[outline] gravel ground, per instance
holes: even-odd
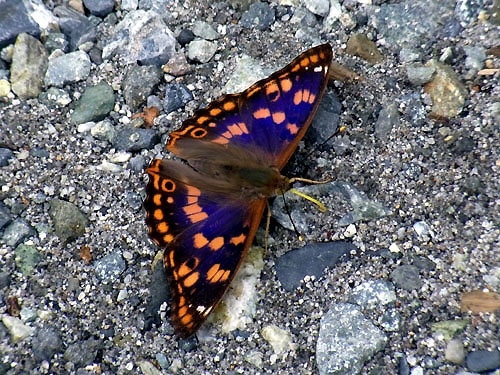
[[[134,113],[142,112],[126,104],[121,83],[125,78],[125,57],[118,55],[102,62],[94,61],[86,79],[61,86],[73,101],[67,105],[48,104],[40,98],[22,100],[11,94],[0,101],[1,147],[14,152],[0,171],[1,218],[7,222],[0,230],[0,307],[3,319],[0,325],[1,374],[64,374],[68,373],[143,374],[305,374],[326,373],[316,363],[316,345],[322,317],[333,304],[347,302],[354,289],[369,280],[385,280],[395,287],[394,309],[400,320],[395,330],[385,330],[386,347],[369,357],[358,372],[362,374],[474,374],[471,353],[495,352],[500,346],[498,312],[461,312],[462,293],[479,290],[500,294],[500,92],[497,74],[481,75],[482,68],[499,68],[500,62],[492,48],[500,45],[499,27],[493,13],[500,5],[480,2],[393,2],[364,5],[355,1],[342,1],[340,19],[314,8],[323,2],[304,1],[307,7],[271,4],[255,26],[243,27],[248,2],[167,1],[164,17],[179,42],[181,29],[193,30],[194,21],[205,21],[218,31],[216,50],[207,62],[187,61],[188,71],[175,79],[190,90],[195,99],[169,114],[162,109],[151,130],[154,134],[150,145],[127,151],[122,161],[118,144],[99,138],[69,117],[85,88],[105,80],[114,90],[114,107],[105,117],[120,136]],[[238,56],[249,55],[267,73],[281,67],[310,46],[326,42],[332,45],[336,61],[363,77],[359,82],[335,82],[325,96],[340,104],[337,121],[348,128],[343,134],[323,144],[319,134],[320,121],[298,150],[284,172],[288,176],[344,181],[391,210],[389,215],[354,222],[348,227],[338,223],[351,209],[348,200],[335,193],[321,197],[329,212],[323,214],[305,203],[291,209],[310,210],[305,243],[273,220],[270,232],[271,241],[256,288],[257,298],[255,315],[246,327],[226,334],[216,329],[187,340],[176,339],[170,324],[161,270],[154,271],[153,261],[158,250],[148,238],[141,204],[147,179],[142,170],[152,157],[165,156],[164,138],[194,111],[225,93],[224,85],[233,78]],[[348,258],[325,270],[320,278],[310,278],[292,292],[282,289],[274,265],[280,256],[307,243],[349,240],[359,249]],[[422,79],[427,61],[438,59],[456,74],[445,83],[458,86],[456,96],[432,96],[436,75]],[[70,239],[57,226],[58,199],[76,206],[83,215],[79,222],[86,230]],[[382,57],[376,64],[346,51],[353,34],[362,34],[373,40]],[[451,340],[438,333],[433,323],[465,320],[465,324],[451,335],[458,346],[459,360],[450,361]],[[275,350],[261,332],[272,324],[291,334],[286,351]],[[104,49],[116,27],[109,15],[98,26],[96,49]],[[5,316],[18,317],[29,334],[17,342]],[[162,79],[152,93],[161,101],[170,82]],[[116,5],[112,14],[119,23],[128,12]],[[376,323],[384,310],[364,312]],[[177,43],[176,50],[187,56],[188,47]],[[271,10],[274,15],[269,27],[264,23]],[[43,2],[52,10],[58,1]],[[449,110],[438,108],[441,100]],[[13,241],[17,232],[26,234]],[[409,278],[416,271],[414,284]]]

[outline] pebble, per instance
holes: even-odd
[[[123,95],[126,103],[132,110],[136,110],[146,102],[148,96],[154,92],[162,79],[162,72],[159,67],[152,65],[147,65],[141,66],[133,65],[128,71],[122,83]]]
[[[270,344],[273,350],[276,355],[280,356],[290,350],[294,347],[292,339],[292,335],[288,331],[281,328],[275,325],[267,325],[262,329],[261,334],[264,339]]]
[[[55,198],[51,200],[50,205],[49,213],[54,222],[55,234],[64,242],[69,242],[83,235],[88,224],[88,220],[84,214],[79,209],[79,208],[72,203]]]
[[[139,151],[143,149],[152,149],[160,140],[156,130],[152,129],[146,129],[136,128],[132,126],[127,126],[117,131],[116,135],[113,139],[112,143],[114,147],[118,150],[132,152]]]
[[[207,22],[203,21],[195,21],[192,27],[192,33],[196,36],[206,40],[215,40],[219,38],[220,38],[220,36],[218,32]]]
[[[0,167],[4,167],[9,165],[9,161],[13,156],[13,151],[7,148],[0,148]],[[1,230],[1,226],[0,228]]]
[[[354,245],[348,242],[338,241],[333,242],[321,243],[312,243],[300,248],[289,251],[277,259],[275,268],[278,279],[285,290],[291,292],[300,286],[301,281],[307,276],[314,276],[317,278],[321,277],[326,267],[332,267],[341,260],[342,257],[352,251],[357,249]]]
[[[2,238],[5,243],[10,246],[15,247],[27,238],[35,233],[33,228],[23,219],[19,218],[11,222],[5,229]]]
[[[99,340],[92,338],[88,338],[90,339],[80,341],[70,344],[67,348],[64,353],[64,360],[73,363],[76,368],[77,368],[92,364],[95,360],[97,356],[98,352],[102,348],[102,344]]]
[[[210,61],[216,53],[217,49],[217,43],[205,40],[194,40],[188,44],[188,58],[193,61],[202,63],[206,63]]]
[[[13,317],[5,314],[2,314],[1,319],[3,324],[7,329],[10,335],[11,335],[11,339],[14,344],[19,342],[25,339],[30,336],[35,332],[35,328],[29,326],[25,324],[18,318]]]
[[[481,373],[492,371],[500,369],[500,350],[478,350],[469,353],[466,358],[466,362],[467,368],[471,371]]]
[[[113,11],[114,7],[114,0],[83,0],[84,5],[90,12],[92,14],[99,17],[104,17]]]
[[[26,276],[31,275],[33,271],[41,260],[42,258],[41,254],[38,251],[35,246],[27,245],[25,244],[21,244],[15,248],[15,257],[16,267],[19,272]]]
[[[421,278],[419,274],[419,270],[416,266],[412,265],[401,265],[396,268],[391,274],[393,280],[397,287],[406,290],[417,290],[421,288],[423,284],[423,280]]]
[[[95,261],[94,266],[94,270],[97,277],[103,282],[108,283],[116,281],[125,270],[126,268],[126,264],[120,252],[114,251]]]
[[[321,17],[325,17],[329,14],[330,4],[329,0],[304,0],[303,5],[312,13]]]
[[[387,308],[388,305],[394,305],[397,300],[394,285],[388,281],[382,280],[369,280],[364,282],[353,289],[349,296],[349,302],[360,306],[364,309],[382,309]]]
[[[445,118],[450,118],[456,116],[462,112],[467,96],[467,90],[457,75],[450,66],[441,63],[431,59],[425,66],[435,69],[435,74],[432,80],[424,86],[424,91],[430,96],[432,103],[432,112],[437,116]]]
[[[421,86],[431,81],[436,70],[434,67],[425,66],[420,63],[414,63],[406,66],[406,71],[407,77],[410,82],[411,83],[416,86]]]
[[[242,14],[240,21],[241,26],[254,29],[255,28],[262,31],[270,27],[275,21],[275,14],[274,9],[269,6],[269,4],[261,2],[255,2],[250,5],[249,9]]]
[[[32,341],[33,353],[35,357],[38,361],[50,361],[56,353],[61,353],[64,347],[61,337],[60,332],[56,328],[52,327],[43,328],[38,330]]]
[[[379,329],[362,314],[355,305],[344,303],[333,304],[321,319],[319,336],[316,345],[316,362],[318,369],[320,375],[335,374],[343,375],[356,374],[360,372],[364,363],[376,353],[382,350],[385,346],[387,342],[387,338],[381,330]]]
[[[193,100],[193,96],[191,92],[185,84],[179,83],[174,83],[166,86],[164,94],[163,107],[166,114],[170,113],[184,107],[189,101]]]
[[[32,36],[24,33],[17,37],[14,49],[14,53],[12,58],[11,73],[11,89],[19,98],[23,100],[37,97],[43,89],[43,77],[47,69],[48,61],[47,53],[41,42]]]
[[[96,31],[95,26],[91,23],[87,17],[73,9],[63,6],[58,6],[54,9],[54,13],[58,18],[58,24],[61,30],[69,42],[69,47],[70,51],[76,51],[80,45],[89,42],[95,43],[96,39]]]
[[[87,78],[90,73],[91,66],[91,62],[88,54],[82,51],[76,51],[56,57],[52,59],[49,59],[48,66],[44,79],[45,85],[50,86],[62,87],[62,86],[84,80]]]
[[[140,10],[131,11],[115,26],[112,39],[103,47],[102,56],[104,60],[113,58],[114,56],[121,57],[126,64],[139,62],[143,65],[155,65],[159,66],[166,63],[175,52],[175,46],[176,40],[174,35],[160,15],[162,13],[157,13],[151,10]]]
[[[380,140],[386,140],[394,127],[398,124],[400,120],[400,116],[398,107],[396,103],[391,103],[381,109],[378,115],[377,119],[375,123],[375,136]]]
[[[455,364],[462,365],[465,361],[466,353],[463,342],[458,339],[453,339],[448,342],[445,351],[445,356],[446,360]]]
[[[94,121],[99,121],[103,119],[114,109],[115,97],[113,89],[105,82],[101,82],[94,86],[87,87],[80,98],[75,104],[75,108],[71,116],[72,123],[79,124]]]

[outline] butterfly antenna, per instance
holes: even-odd
[[[320,147],[324,145],[330,141],[333,138],[346,130],[347,127],[345,125],[340,127],[337,130],[325,140],[321,143],[320,142],[319,147]],[[306,158],[310,156],[311,154],[317,150],[317,148],[313,148],[315,149],[311,149],[311,150],[306,156]]]

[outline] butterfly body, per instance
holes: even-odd
[[[167,144],[168,151],[187,161],[189,165],[169,160],[154,159],[147,170],[149,177],[144,205],[149,233],[154,242],[164,249],[164,260],[173,294],[172,320],[175,330],[180,336],[187,337],[196,331],[223,296],[247,252],[255,235],[265,208],[267,199],[288,188],[288,181],[280,173],[306,132],[326,87],[332,55],[331,47],[325,44],[306,51],[285,67],[241,93],[227,95],[199,110],[176,131],[170,134]]]

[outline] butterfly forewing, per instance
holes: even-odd
[[[331,47],[326,44],[307,50],[284,68],[239,94],[227,95],[196,112],[194,116],[184,122],[181,128],[171,134],[167,143],[168,150],[189,162],[196,170],[178,162],[153,160],[147,171],[149,178],[144,205],[149,233],[154,242],[164,249],[164,260],[173,294],[172,321],[177,333],[185,338],[195,332],[204,321],[223,296],[247,252],[260,222],[266,203],[266,197],[273,195],[281,179],[279,172],[290,158],[309,126],[326,87],[332,55]]]

